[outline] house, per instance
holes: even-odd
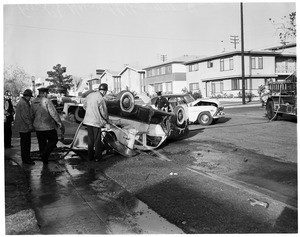
[[[106,83],[108,86],[108,91],[114,93],[114,94],[122,90],[121,89],[119,86],[120,84],[120,77],[118,72],[111,71],[109,70],[105,70],[101,76],[100,75],[100,79],[101,83]]]
[[[186,79],[188,90],[192,92],[200,92],[203,97],[209,97],[224,96],[235,97],[241,95],[242,91],[242,51],[234,51],[197,59],[185,63],[187,68]],[[287,52],[278,52],[270,50],[265,50],[261,51],[244,51],[244,67],[245,89],[246,93],[258,94],[257,90],[260,85],[265,85],[268,80],[284,80],[289,75],[293,73],[296,69],[296,54]]]
[[[83,93],[89,90],[89,85],[88,80],[90,79],[84,78],[86,79],[82,79],[77,86],[76,93],[75,91],[74,96],[81,96],[82,94]]]
[[[145,82],[145,89],[149,95],[154,95],[156,92],[161,91],[165,94],[176,93],[182,93],[183,90],[186,89],[186,67],[184,63],[191,60],[198,58],[198,56],[194,56],[184,55],[184,56],[156,65],[145,68],[143,69],[146,71]]]
[[[141,69],[137,69],[129,66],[126,66],[118,75],[121,79],[115,83],[116,92],[120,92],[122,90],[128,90],[137,94],[142,94],[140,93],[145,92],[144,77],[145,79],[145,71]]]

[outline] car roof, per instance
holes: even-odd
[[[181,97],[186,96],[191,94],[165,94],[161,96],[164,97]]]

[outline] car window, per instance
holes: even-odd
[[[195,99],[189,94],[188,94],[184,96],[184,98],[187,104],[188,103],[195,101]]]

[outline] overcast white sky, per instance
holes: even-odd
[[[241,36],[240,23],[240,3],[236,1],[224,3],[204,3],[200,1],[192,1],[188,3],[173,2],[157,3],[136,2],[132,3],[121,2],[112,4],[101,2],[93,4],[49,4],[41,0],[39,4],[20,4],[16,3],[8,5],[9,1],[3,5],[4,65],[17,65],[23,68],[31,76],[45,78],[54,65],[59,63],[67,67],[67,74],[80,77],[89,77],[95,74],[96,69],[109,69],[115,71],[121,71],[126,63],[133,67],[141,68],[160,63],[160,55],[165,54],[170,59],[185,55],[211,55],[221,53],[225,47],[226,51],[234,51],[234,45],[230,43],[230,35]],[[275,25],[271,24],[269,17],[280,23],[281,18],[296,10],[295,2],[282,2],[269,3],[244,2],[244,18],[245,50],[258,49],[278,45],[279,40]],[[240,43],[236,48],[240,50]]]

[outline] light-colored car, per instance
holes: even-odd
[[[190,94],[169,94],[163,95],[169,102],[169,109],[168,107],[169,112],[179,112],[174,110],[174,108],[179,106],[183,109],[178,111],[182,113],[186,113],[181,116],[187,117],[190,123],[198,123],[205,126],[212,124],[213,122],[217,122],[218,119],[225,116],[225,113],[223,112],[224,108],[220,103],[219,99],[204,98],[200,98],[195,100]],[[157,97],[151,98],[151,104],[154,105]]]

